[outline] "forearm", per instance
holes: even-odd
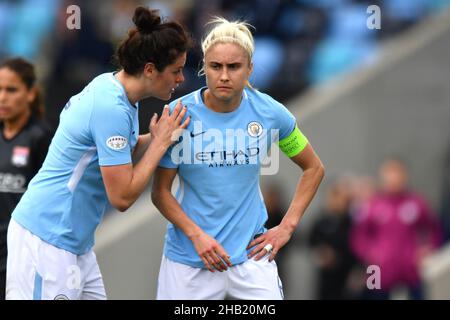
[[[128,205],[129,206],[136,201],[139,196],[144,190],[157,167],[161,159],[167,150],[167,146],[165,146],[155,141],[151,141],[147,149],[137,164],[133,166],[131,175],[130,180],[126,188],[123,188],[124,191],[123,198]]]
[[[182,108],[181,102],[179,102],[171,114],[169,114],[169,107],[165,105],[163,112],[159,121],[157,121],[157,114],[155,113],[150,122],[151,140],[149,135],[140,136],[136,148],[132,155],[138,155],[141,149],[146,149],[143,155],[136,164],[130,163],[114,166],[102,166],[101,170],[108,197],[112,205],[121,211],[127,210],[136,200],[145,188],[151,177],[168,148],[173,143],[175,138],[174,133],[181,129],[185,129],[189,123],[189,117],[181,125],[181,121],[186,113],[186,107]]]
[[[183,231],[184,234],[191,240],[197,236],[202,232],[201,228],[197,225],[191,219],[184,211],[169,190],[163,190],[155,191],[155,189],[152,193],[152,200],[155,205],[163,215],[166,219]]]
[[[280,225],[284,227],[292,234],[296,228],[302,217],[317,191],[320,184],[323,178],[324,174],[324,170],[323,166],[319,166],[315,167],[312,167],[305,170],[297,185],[295,194],[287,212],[281,222]]]

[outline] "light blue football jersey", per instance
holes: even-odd
[[[228,253],[233,264],[240,264],[247,260],[247,246],[254,236],[266,231],[264,225],[267,219],[267,211],[264,204],[259,184],[261,162],[274,141],[287,137],[296,128],[296,119],[284,106],[269,96],[256,90],[245,88],[239,108],[229,113],[221,113],[210,110],[204,103],[202,98],[205,87],[180,98],[187,107],[192,120],[178,142],[169,148],[158,166],[166,168],[177,168],[180,182],[175,198],[189,217],[208,234],[216,239]],[[194,248],[193,244],[179,228],[169,222],[165,239],[164,254],[171,260],[194,267],[205,268]],[[169,105],[173,111],[176,100]]]
[[[111,166],[131,163],[131,154],[139,136],[138,104],[132,105],[127,98],[124,88],[112,73],[105,73],[95,78],[78,94],[70,98],[60,115],[60,123],[53,138],[46,158],[39,172],[31,181],[27,190],[12,214],[13,219],[44,241],[78,255],[86,253],[94,244],[94,233],[105,211],[110,207],[99,166]]]

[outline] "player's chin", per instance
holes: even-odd
[[[166,101],[170,100],[172,96],[172,93],[168,93],[168,94],[158,96],[157,98],[161,100]]]
[[[220,92],[216,95],[220,100],[227,101],[228,101],[232,99],[233,95],[229,93],[226,93]]]
[[[235,90],[234,90],[230,88],[216,88],[215,92],[217,96],[228,97],[233,97],[231,96],[235,95]]]
[[[170,100],[172,96],[175,91],[175,89],[171,89],[168,93],[166,99],[166,100]]]

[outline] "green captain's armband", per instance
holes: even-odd
[[[287,155],[290,158],[295,156],[299,154],[305,148],[308,143],[308,140],[299,129],[297,126],[296,126],[293,132],[288,136],[278,142],[279,146],[283,153]]]

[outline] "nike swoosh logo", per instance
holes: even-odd
[[[190,132],[190,136],[193,138],[206,132],[207,131],[205,131],[198,133],[194,134],[193,132]]]

